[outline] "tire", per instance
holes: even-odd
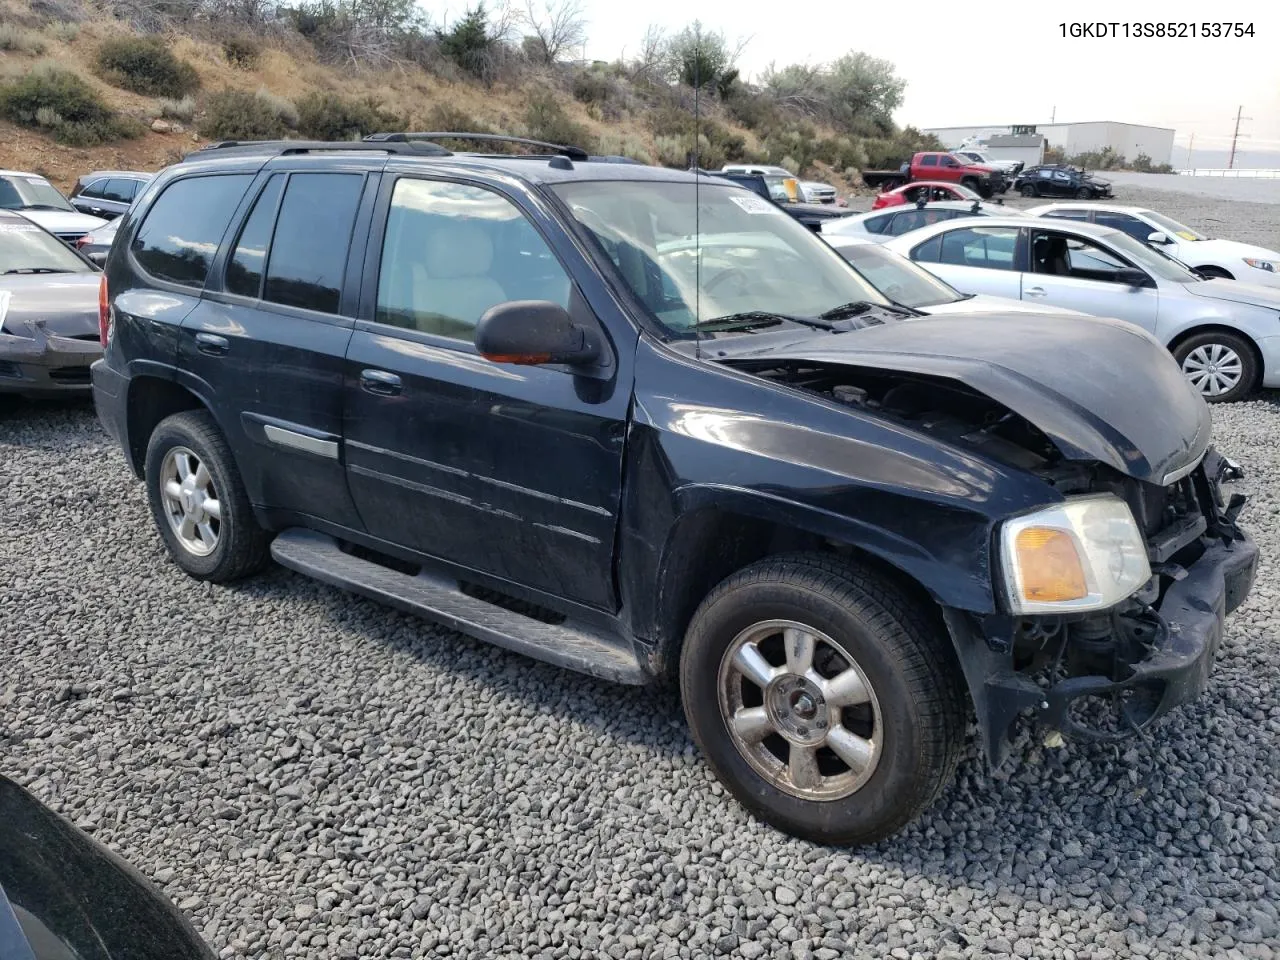
[[[1234,280],[1234,276],[1226,270],[1220,267],[1211,265],[1209,266],[1203,266],[1195,268],[1199,273],[1209,278],[1214,278]]]
[[[1184,374],[1205,400],[1211,403],[1228,403],[1245,399],[1255,390],[1259,377],[1259,364],[1251,343],[1241,336],[1224,331],[1210,330],[1192,336],[1178,344],[1174,351],[1174,357]],[[1229,382],[1233,371],[1239,371],[1233,384]],[[1196,376],[1207,368],[1210,372]]]
[[[1031,182],[1026,184],[1022,184],[1019,188],[1019,192],[1023,197],[1030,198],[1040,197],[1039,187]]]
[[[1094,192],[1091,187],[1081,186],[1075,191],[1074,195],[1076,199],[1087,200],[1094,198]]]
[[[270,536],[258,526],[228,444],[210,414],[202,409],[177,413],[161,421],[149,439],[145,463],[145,479],[151,513],[172,560],[192,578],[220,583],[234,581],[262,570],[269,560]],[[164,492],[168,483],[176,481],[180,491],[189,485],[183,478],[184,472],[191,478],[189,488],[175,496]],[[190,529],[178,519],[191,517]],[[212,513],[210,501],[216,502],[216,516]]]
[[[959,667],[946,632],[899,587],[877,574],[815,554],[766,559],[733,575],[713,589],[692,618],[681,657],[679,686],[692,735],[720,780],[755,816],[788,833],[823,844],[864,844],[888,838],[930,806],[953,777],[965,738],[967,701]],[[799,673],[783,671],[762,688],[734,666],[735,653],[753,646],[766,667],[781,661],[787,623],[810,633],[819,652],[811,660],[824,686],[795,681]],[[823,736],[822,747],[800,746],[800,756],[814,756],[819,782],[811,787],[793,777],[790,766],[796,742],[777,733],[786,725],[789,738]],[[756,720],[780,717],[774,731],[753,743],[735,738],[729,718],[753,707]],[[859,680],[846,690],[870,689],[869,701],[838,709],[832,676],[854,677]],[[859,769],[834,752],[837,731],[842,749],[868,761]]]

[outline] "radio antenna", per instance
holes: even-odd
[[[693,157],[695,210],[695,359],[700,361],[700,344],[701,336],[696,327],[701,319],[700,303],[701,285],[700,224],[700,187],[701,175],[699,150],[700,128],[699,97],[700,93],[701,35],[696,39],[694,62],[694,121]]]

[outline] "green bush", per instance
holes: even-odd
[[[189,95],[178,99],[161,98],[158,103],[161,117],[186,123],[192,120],[196,110],[195,99]]]
[[[1130,167],[1133,171],[1148,173],[1170,174],[1174,173],[1174,169],[1172,165],[1168,163],[1155,164],[1150,156],[1140,152]]]
[[[140,136],[144,129],[138,121],[121,116],[107,107],[89,85],[73,72],[55,64],[41,64],[15,81],[0,87],[0,115],[17,124],[46,132],[62,143],[78,147],[89,146]]]
[[[160,38],[130,36],[105,41],[99,49],[97,63],[101,75],[112,84],[142,95],[179,98],[197,90],[201,83],[192,65],[177,59]]]
[[[226,89],[208,96],[205,118],[201,124],[201,132],[206,138],[214,140],[267,140],[284,138],[289,133],[289,127],[277,106],[261,96],[242,91]]]
[[[624,156],[651,165],[654,161],[653,153],[641,138],[633,134],[608,130],[598,138],[596,149],[599,154],[611,156]]]
[[[538,93],[529,99],[524,118],[529,137],[535,139],[562,145],[574,145],[586,148],[593,138],[588,129],[568,116],[559,102],[549,94]]]
[[[587,70],[576,73],[571,84],[571,91],[575,99],[586,104],[603,104],[610,100],[614,90],[614,85],[608,77],[597,71],[591,70]]]
[[[404,129],[407,125],[404,120],[383,109],[371,98],[359,100],[344,98],[337,94],[316,92],[308,95],[298,103],[298,129],[305,136],[312,139],[332,141],[358,139],[371,133]]]
[[[46,51],[46,45],[44,39],[36,33],[22,29],[13,24],[0,24],[0,51],[36,55],[41,55]]]

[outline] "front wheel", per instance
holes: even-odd
[[[149,503],[157,527],[172,559],[192,578],[225,583],[262,570],[269,558],[269,535],[258,526],[231,451],[212,416],[204,410],[190,410],[167,417],[155,429],[149,441],[144,467]]]
[[[1082,186],[1075,191],[1075,196],[1077,199],[1086,200],[1094,198],[1094,192],[1090,187]]]
[[[930,806],[955,774],[965,731],[964,690],[947,634],[916,601],[887,579],[819,555],[767,559],[735,574],[716,587],[698,609],[688,631],[680,665],[681,695],[693,736],[719,778],[748,809],[767,822],[793,835],[823,843],[871,843],[892,835]]]
[[[1020,186],[1019,191],[1022,196],[1028,198],[1039,197],[1039,188],[1034,184],[1028,183]]]
[[[1239,401],[1251,394],[1258,380],[1258,363],[1250,344],[1239,336],[1222,331],[1209,331],[1190,337],[1178,345],[1174,352],[1174,356],[1186,377],[1207,402],[1218,403]]]

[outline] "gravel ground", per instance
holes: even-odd
[[[615,687],[526,660],[276,569],[231,589],[192,582],[166,561],[138,486],[86,405],[20,405],[0,411],[0,621],[7,650],[0,662],[0,768],[155,878],[222,956],[285,957],[817,957],[1240,957],[1273,958],[1280,950],[1280,655],[1273,570],[1280,541],[1280,403],[1273,397],[1214,410],[1219,446],[1247,467],[1245,522],[1264,550],[1257,590],[1232,619],[1208,694],[1160,723],[1152,743],[1046,750],[1024,743],[1020,763],[988,776],[972,749],[956,783],[924,818],[892,841],[858,852],[820,848],[754,823],[720,788],[695,752],[671,692]]]

